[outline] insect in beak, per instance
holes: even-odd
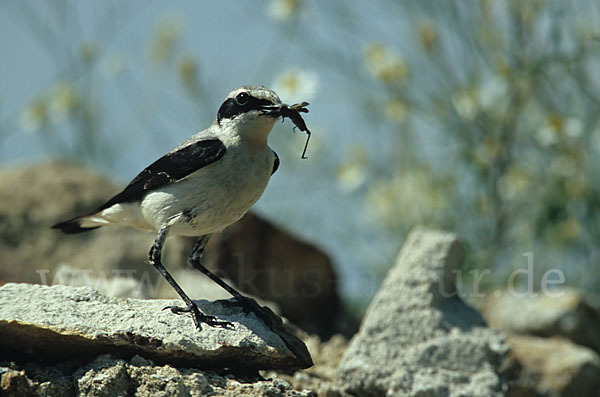
[[[298,104],[290,105],[283,104],[279,106],[267,106],[262,108],[271,114],[270,115],[280,116],[284,118],[289,118],[294,124],[298,128],[302,131],[306,132],[307,138],[301,157],[303,159],[307,159],[306,153],[311,134],[310,130],[307,127],[305,122],[299,113],[308,113],[309,111],[306,107],[310,104],[307,102],[303,102]]]

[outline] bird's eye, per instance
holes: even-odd
[[[235,102],[236,100],[237,104],[242,106],[247,104],[249,99],[249,97],[248,93],[244,92],[241,93],[239,93],[235,98]]]

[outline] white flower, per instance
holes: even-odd
[[[348,163],[339,168],[337,175],[338,183],[341,189],[346,193],[351,193],[359,189],[366,182],[367,178],[367,173],[364,165],[356,163]]]
[[[576,138],[580,136],[583,131],[583,124],[581,120],[579,118],[571,117],[566,120],[564,127],[565,135],[570,138]]]
[[[349,151],[345,157],[345,161],[337,168],[337,180],[339,188],[346,193],[352,193],[358,190],[364,185],[368,177],[368,171],[369,157],[366,149],[362,146],[353,146]]]
[[[276,21],[283,22],[289,19],[298,14],[300,6],[300,0],[271,0],[268,6],[267,10],[267,14]]]
[[[73,111],[77,107],[79,103],[77,91],[73,85],[67,82],[62,82],[55,85],[52,89],[49,96],[48,113],[52,122],[58,123],[66,119]]]
[[[552,115],[546,119],[546,120],[537,132],[536,137],[539,142],[544,146],[551,146],[555,144],[559,141],[559,136],[564,125],[564,121],[560,116]]]
[[[550,146],[556,144],[558,141],[558,134],[556,128],[548,124],[544,124],[537,132],[536,137],[540,143],[544,146]]]
[[[488,75],[482,82],[475,85],[464,87],[455,92],[452,98],[452,103],[459,116],[464,120],[471,121],[481,112],[489,112],[497,114],[502,114],[502,112],[508,102],[508,94],[509,86],[505,78],[499,75]]]
[[[371,43],[365,50],[365,55],[368,69],[375,78],[379,79],[388,84],[398,84],[404,82],[407,77],[409,72],[409,68],[407,63],[400,53],[390,49],[382,44],[378,43]]]
[[[456,111],[459,115],[459,116],[465,120],[470,121],[474,119],[479,109],[476,96],[473,91],[474,90],[466,89],[459,91],[452,96],[452,102]]]
[[[296,68],[290,68],[279,74],[275,79],[272,85],[274,91],[278,93],[283,102],[288,103],[294,103],[311,100],[315,95],[318,89],[318,78],[315,73],[301,70]]]
[[[499,193],[505,200],[512,200],[517,198],[520,194],[525,192],[530,183],[530,176],[522,169],[518,166],[512,165],[514,166],[509,167],[508,171],[498,180],[497,185]]]

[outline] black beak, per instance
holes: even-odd
[[[266,115],[271,116],[276,118],[281,116],[281,108],[288,105],[266,105],[261,107],[261,111]]]
[[[306,107],[310,104],[307,102],[297,103],[299,104],[289,105],[285,104],[275,105],[267,105],[260,107],[264,114],[274,117],[289,117],[294,115],[299,115],[300,112],[304,113],[308,113],[308,109]]]

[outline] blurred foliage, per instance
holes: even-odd
[[[342,186],[367,186],[363,194],[366,211],[392,235],[404,234],[416,224],[453,229],[466,239],[469,249],[469,268],[493,266],[503,272],[525,265],[522,253],[534,250],[537,276],[550,268],[561,268],[574,273],[593,272],[600,259],[600,186],[598,154],[600,150],[600,89],[597,77],[600,51],[600,29],[597,18],[598,5],[590,1],[474,1],[425,1],[385,2],[389,20],[380,22],[394,33],[394,20],[408,22],[411,35],[391,34],[385,43],[379,38],[363,48],[364,68],[371,74],[374,83],[363,83],[362,91],[379,92],[374,106],[364,106],[375,118],[387,119],[387,128],[394,133],[380,139],[386,145],[377,149],[385,164],[364,161],[363,156],[351,151],[339,174]],[[569,279],[591,290],[599,287],[597,278],[588,276]],[[348,64],[331,64],[347,74]],[[348,6],[340,15],[352,14]]]
[[[503,283],[511,270],[525,266],[524,252],[535,252],[535,278],[551,268],[564,269],[568,281],[592,292],[600,287],[598,277],[590,277],[599,261],[600,189],[598,153],[600,149],[600,86],[595,76],[600,66],[600,42],[599,5],[592,1],[543,1],[539,0],[399,1],[379,1],[384,17],[376,22],[384,28],[361,29],[356,22],[361,19],[360,10],[347,2],[334,2],[329,23],[340,27],[355,39],[369,42],[362,49],[362,65],[351,61],[347,47],[315,44],[326,41],[313,38],[306,50],[317,60],[345,75],[363,96],[363,110],[374,126],[384,120],[387,134],[373,137],[375,150],[352,146],[337,172],[340,188],[362,200],[366,215],[392,236],[404,235],[416,224],[452,229],[463,237],[468,247],[467,269],[493,268],[497,283]],[[365,70],[371,77],[370,81],[360,77]]]

